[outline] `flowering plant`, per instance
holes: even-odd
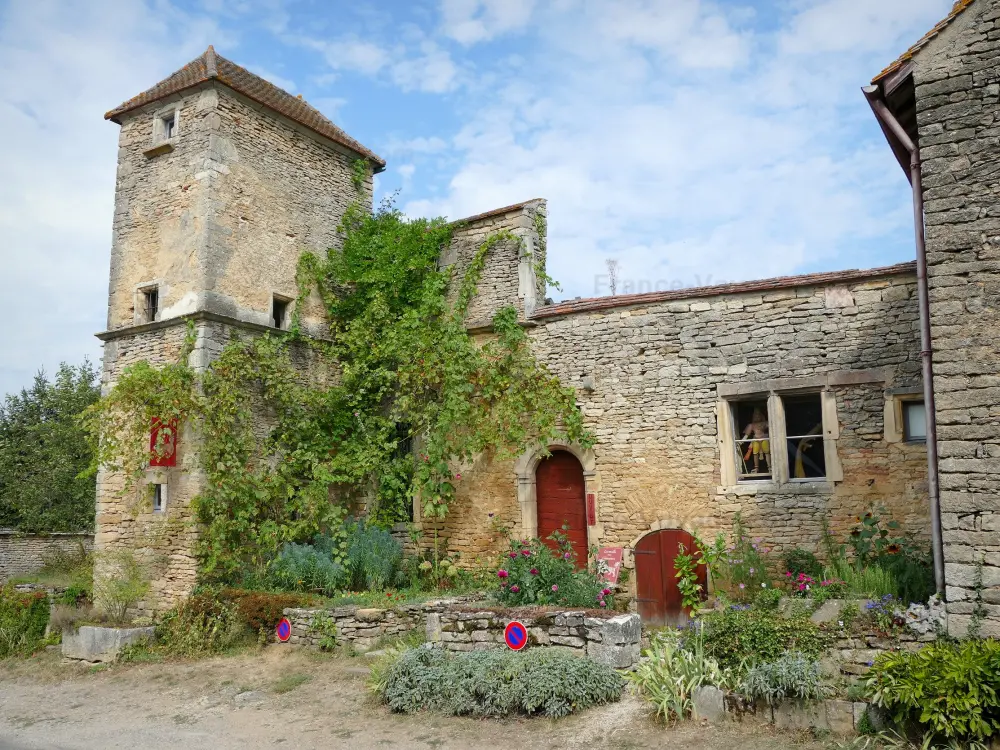
[[[554,604],[591,608],[614,608],[614,593],[598,574],[596,568],[578,570],[575,553],[565,533],[558,531],[549,536],[549,545],[539,539],[509,539],[509,550],[501,556],[496,574],[498,586],[494,596],[502,603],[514,606],[533,604],[537,605]]]

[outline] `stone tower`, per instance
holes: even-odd
[[[347,206],[356,201],[371,207],[373,173],[383,170],[386,163],[303,101],[222,57],[212,49],[156,85],[105,114],[120,126],[107,327],[98,337],[104,341],[103,387],[110,390],[124,367],[143,359],[157,365],[177,359],[189,319],[194,322],[198,339],[189,364],[205,368],[234,330],[257,332],[288,326],[296,294],[296,264],[303,250],[324,251],[339,244],[336,229]],[[104,470],[98,475],[96,548],[101,549],[134,546],[158,553],[147,610],[164,608],[193,589],[196,574],[190,504],[203,482],[189,434],[180,434],[174,466],[151,467],[142,486],[125,496],[122,477]],[[304,330],[317,333],[323,326],[323,308],[316,294],[299,310]],[[366,167],[364,180],[359,180],[358,159]]]

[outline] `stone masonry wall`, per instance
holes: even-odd
[[[292,625],[290,644],[317,647],[332,631],[338,647],[349,646],[358,651],[369,651],[383,642],[418,628],[424,629],[427,642],[453,652],[484,650],[504,647],[504,629],[513,619],[521,622],[528,631],[529,647],[560,647],[572,649],[580,654],[617,668],[628,668],[638,661],[641,637],[639,617],[634,614],[593,616],[584,611],[539,612],[536,608],[529,611],[489,609],[453,600],[443,600],[388,609],[348,607],[329,609],[286,609],[284,613]],[[327,633],[317,626],[325,620]]]
[[[476,294],[469,306],[467,317],[468,324],[473,328],[488,326],[499,308],[515,305],[521,318],[530,316],[536,306],[543,302],[545,283],[536,270],[545,267],[545,227],[546,205],[544,200],[535,200],[458,221],[451,244],[442,256],[441,265],[452,269],[452,299],[456,296],[470,264],[478,249],[490,236],[507,230],[521,239],[521,244],[509,241],[498,243],[488,254]]]
[[[8,529],[0,529],[0,585],[10,579],[35,572],[43,567],[48,556],[59,552],[71,554],[77,553],[81,550],[88,552],[93,548],[93,534],[85,533],[57,533],[49,535],[23,535]]]
[[[687,298],[550,317],[542,307],[529,334],[538,357],[567,385],[576,388],[587,426],[595,435],[593,475],[586,482],[597,503],[597,524],[589,528],[589,544],[628,546],[652,528],[694,527],[708,534],[728,528],[739,511],[751,532],[779,550],[797,546],[819,551],[822,521],[827,518],[834,533],[844,534],[860,513],[881,504],[912,533],[927,535],[926,454],[923,444],[885,441],[886,389],[919,387],[918,316],[912,265],[892,271],[846,282],[774,289],[770,291]],[[722,485],[717,405],[724,388],[758,389],[827,391],[834,396],[838,432],[836,452],[843,471],[843,480]],[[468,561],[497,551],[501,536],[490,531],[498,523],[524,533],[513,465],[481,457],[463,473],[456,501],[442,529],[451,549]]]
[[[997,143],[1000,133],[1000,1],[978,0],[914,57],[914,75],[923,184],[940,463],[941,506],[949,622],[953,634],[965,633],[971,614],[976,561],[982,561],[987,619],[982,634],[1000,636],[1000,373],[1000,208],[1000,185],[997,181]]]

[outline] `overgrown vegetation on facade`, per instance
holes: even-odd
[[[17,394],[8,395],[0,405],[0,528],[9,527],[28,533],[91,531],[94,525],[95,484],[93,476],[80,476],[92,463],[91,449],[76,419],[80,412],[100,397],[97,371],[87,360],[77,367],[62,363],[52,380],[40,371],[35,377],[33,385]]]
[[[110,394],[89,409],[85,422],[98,461],[137,480],[149,460],[148,435],[153,420],[163,426],[160,434],[189,426],[197,430],[207,486],[194,502],[202,529],[198,548],[205,580],[232,580],[252,570],[260,576],[286,543],[304,543],[341,527],[350,502],[365,501],[371,521],[386,524],[407,518],[412,497],[419,497],[425,517],[443,518],[454,498],[462,464],[483,452],[502,459],[560,438],[589,445],[572,389],[564,388],[533,356],[514,308],[499,310],[493,321],[493,336],[484,343],[474,342],[465,329],[465,312],[475,293],[488,253],[499,244],[521,241],[508,231],[492,235],[478,248],[461,280],[438,266],[441,249],[450,242],[452,227],[439,220],[408,220],[387,204],[372,215],[354,206],[342,219],[343,247],[322,257],[305,253],[300,262],[300,304],[316,289],[327,308],[330,341],[322,342],[302,336],[297,316],[288,334],[233,340],[203,374],[187,365],[193,334],[178,363],[156,369],[143,361],[125,369]],[[295,347],[309,347],[332,367],[331,383],[311,381],[294,368],[291,353]],[[266,413],[267,429],[260,427],[261,414]]]

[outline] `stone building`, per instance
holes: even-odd
[[[679,609],[672,564],[679,543],[730,528],[737,513],[751,534],[775,549],[820,549],[824,525],[840,536],[867,510],[881,506],[918,538],[936,539],[938,475],[949,598],[958,629],[970,613],[969,590],[975,560],[987,554],[986,594],[998,591],[996,493],[1000,462],[998,346],[988,334],[997,319],[1000,262],[988,230],[996,220],[987,198],[998,87],[989,67],[1000,0],[960,2],[951,17],[877,80],[874,98],[895,110],[913,141],[922,143],[935,391],[924,392],[920,252],[917,263],[672,291],[547,303],[542,275],[546,256],[545,201],[535,199],[462,221],[441,261],[461,271],[483,239],[505,229],[520,239],[493,248],[466,322],[472,334],[487,336],[496,309],[515,304],[538,357],[575,392],[595,446],[536,445],[512,463],[481,458],[464,470],[457,500],[438,530],[451,551],[468,563],[494,554],[501,524],[522,536],[546,535],[566,522],[582,559],[589,547],[622,548],[643,611],[654,620],[670,619]],[[301,251],[337,247],[336,225],[351,201],[371,202],[371,177],[385,162],[304,103],[209,50],[201,58],[106,115],[121,126],[104,369],[104,385],[110,389],[122,367],[143,358],[160,363],[177,355],[189,319],[198,333],[191,364],[206,368],[232,331],[260,332],[286,325],[295,299],[295,266]],[[196,573],[189,502],[202,484],[194,439],[182,433],[175,467],[151,467],[146,482],[161,487],[124,500],[118,475],[99,475],[97,545],[157,548],[169,562],[157,580],[150,606],[162,608],[192,589]],[[307,331],[320,335],[324,325],[319,299],[306,299],[300,311]],[[941,472],[929,471],[927,429],[937,425]],[[909,170],[909,153],[886,124],[892,146]],[[359,159],[370,168],[359,182],[354,165]],[[937,394],[937,409],[925,415],[924,404]]]
[[[928,426],[937,434],[943,569],[951,632],[964,633],[972,613],[977,562],[983,562],[984,634],[1000,635],[1000,336],[1000,213],[997,182],[1000,126],[1000,0],[958,0],[947,17],[873,80],[865,92],[893,150],[913,185],[919,260],[926,246],[930,348],[933,356],[932,391],[935,403]]]

